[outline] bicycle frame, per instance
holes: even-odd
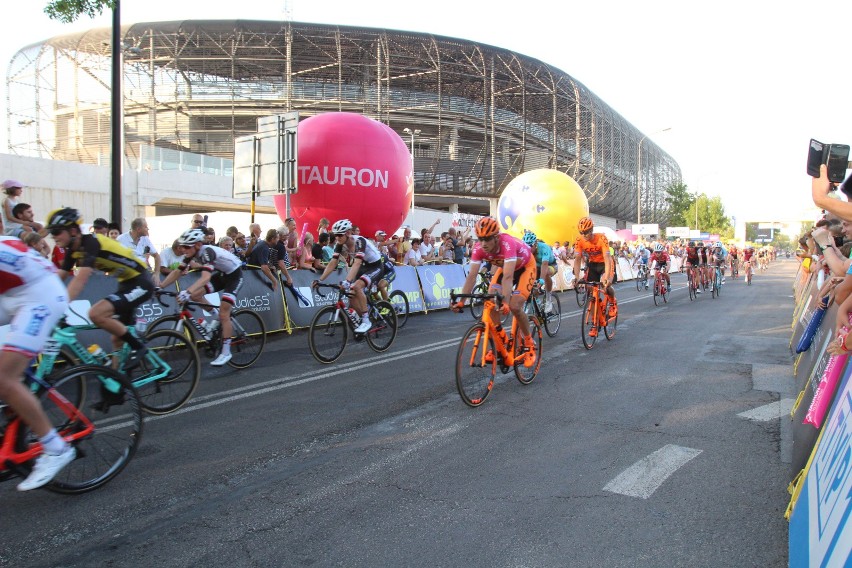
[[[488,339],[492,337],[496,349],[498,353],[502,358],[506,366],[513,366],[516,362],[514,354],[514,342],[518,340],[517,331],[517,320],[513,318],[511,333],[507,343],[503,339],[496,330],[496,326],[491,319],[492,310],[500,307],[493,300],[486,300],[484,304],[484,308],[482,320],[485,325],[484,332],[477,342],[482,341],[487,344]],[[481,350],[482,354],[480,363],[485,366],[485,350]]]

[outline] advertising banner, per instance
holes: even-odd
[[[655,223],[653,224],[631,224],[631,232],[635,235],[659,235],[659,225]]]
[[[450,292],[459,291],[464,284],[465,276],[463,266],[456,264],[444,264],[418,267],[416,269],[420,281],[426,310],[448,308],[450,303]]]
[[[811,566],[849,566],[852,561],[852,466],[852,386],[850,382],[852,367],[847,367],[842,383],[821,434],[804,477],[797,486],[793,499],[789,530],[789,566],[796,568]]]
[[[685,238],[690,238],[690,231],[689,227],[668,227],[665,229],[666,237]]]
[[[404,292],[408,300],[409,306],[409,313],[423,312],[426,309],[416,268],[412,266],[395,266],[396,277],[389,287],[388,292],[392,292],[396,290],[400,290]]]
[[[308,270],[295,270],[290,272],[294,286],[301,296],[309,302],[306,306],[301,300],[297,300],[291,292],[285,288],[288,313],[294,327],[301,328],[308,327],[316,313],[323,307],[334,304],[338,295],[333,289],[325,288],[314,290],[310,284],[320,276]],[[336,270],[329,275],[323,283],[327,284],[336,284],[343,280],[348,271],[348,267],[339,266]]]

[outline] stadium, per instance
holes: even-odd
[[[575,178],[586,193],[592,213],[612,219],[617,229],[637,220],[637,197],[641,198],[641,222],[666,223],[666,187],[682,180],[678,163],[576,79],[544,62],[501,48],[455,38],[393,30],[288,22],[233,20],[138,23],[122,27],[123,55],[124,154],[129,168],[140,170],[156,155],[158,164],[196,162],[202,167],[212,159],[225,166],[215,171],[231,176],[235,138],[255,133],[258,117],[298,110],[301,117],[336,111],[355,112],[383,122],[400,134],[414,152],[416,205],[486,214],[504,187],[519,174],[537,168],[557,169]],[[103,28],[52,38],[21,49],[11,60],[7,74],[9,151],[13,154],[92,164],[110,163],[110,108],[111,29]]]

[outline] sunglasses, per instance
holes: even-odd
[[[179,248],[184,249],[189,249],[194,248],[194,245],[190,244],[191,245],[179,245]]]
[[[58,236],[67,230],[63,228],[54,228],[49,231],[50,235],[54,237]]]
[[[581,232],[581,235],[586,236],[592,235],[594,231],[590,230],[589,231]]]
[[[202,220],[193,220],[192,223],[195,224],[203,224],[204,221]]]

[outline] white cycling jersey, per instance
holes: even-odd
[[[13,289],[22,286],[35,283],[56,274],[57,270],[51,262],[30,248],[18,238],[3,235],[0,239],[0,294],[4,294]]]
[[[189,265],[190,261],[195,261],[201,264],[201,270],[207,271],[211,272],[215,270],[224,274],[230,274],[241,267],[242,263],[238,257],[226,250],[216,246],[210,245],[202,245],[197,254],[191,257],[184,257],[179,268],[183,270]]]

